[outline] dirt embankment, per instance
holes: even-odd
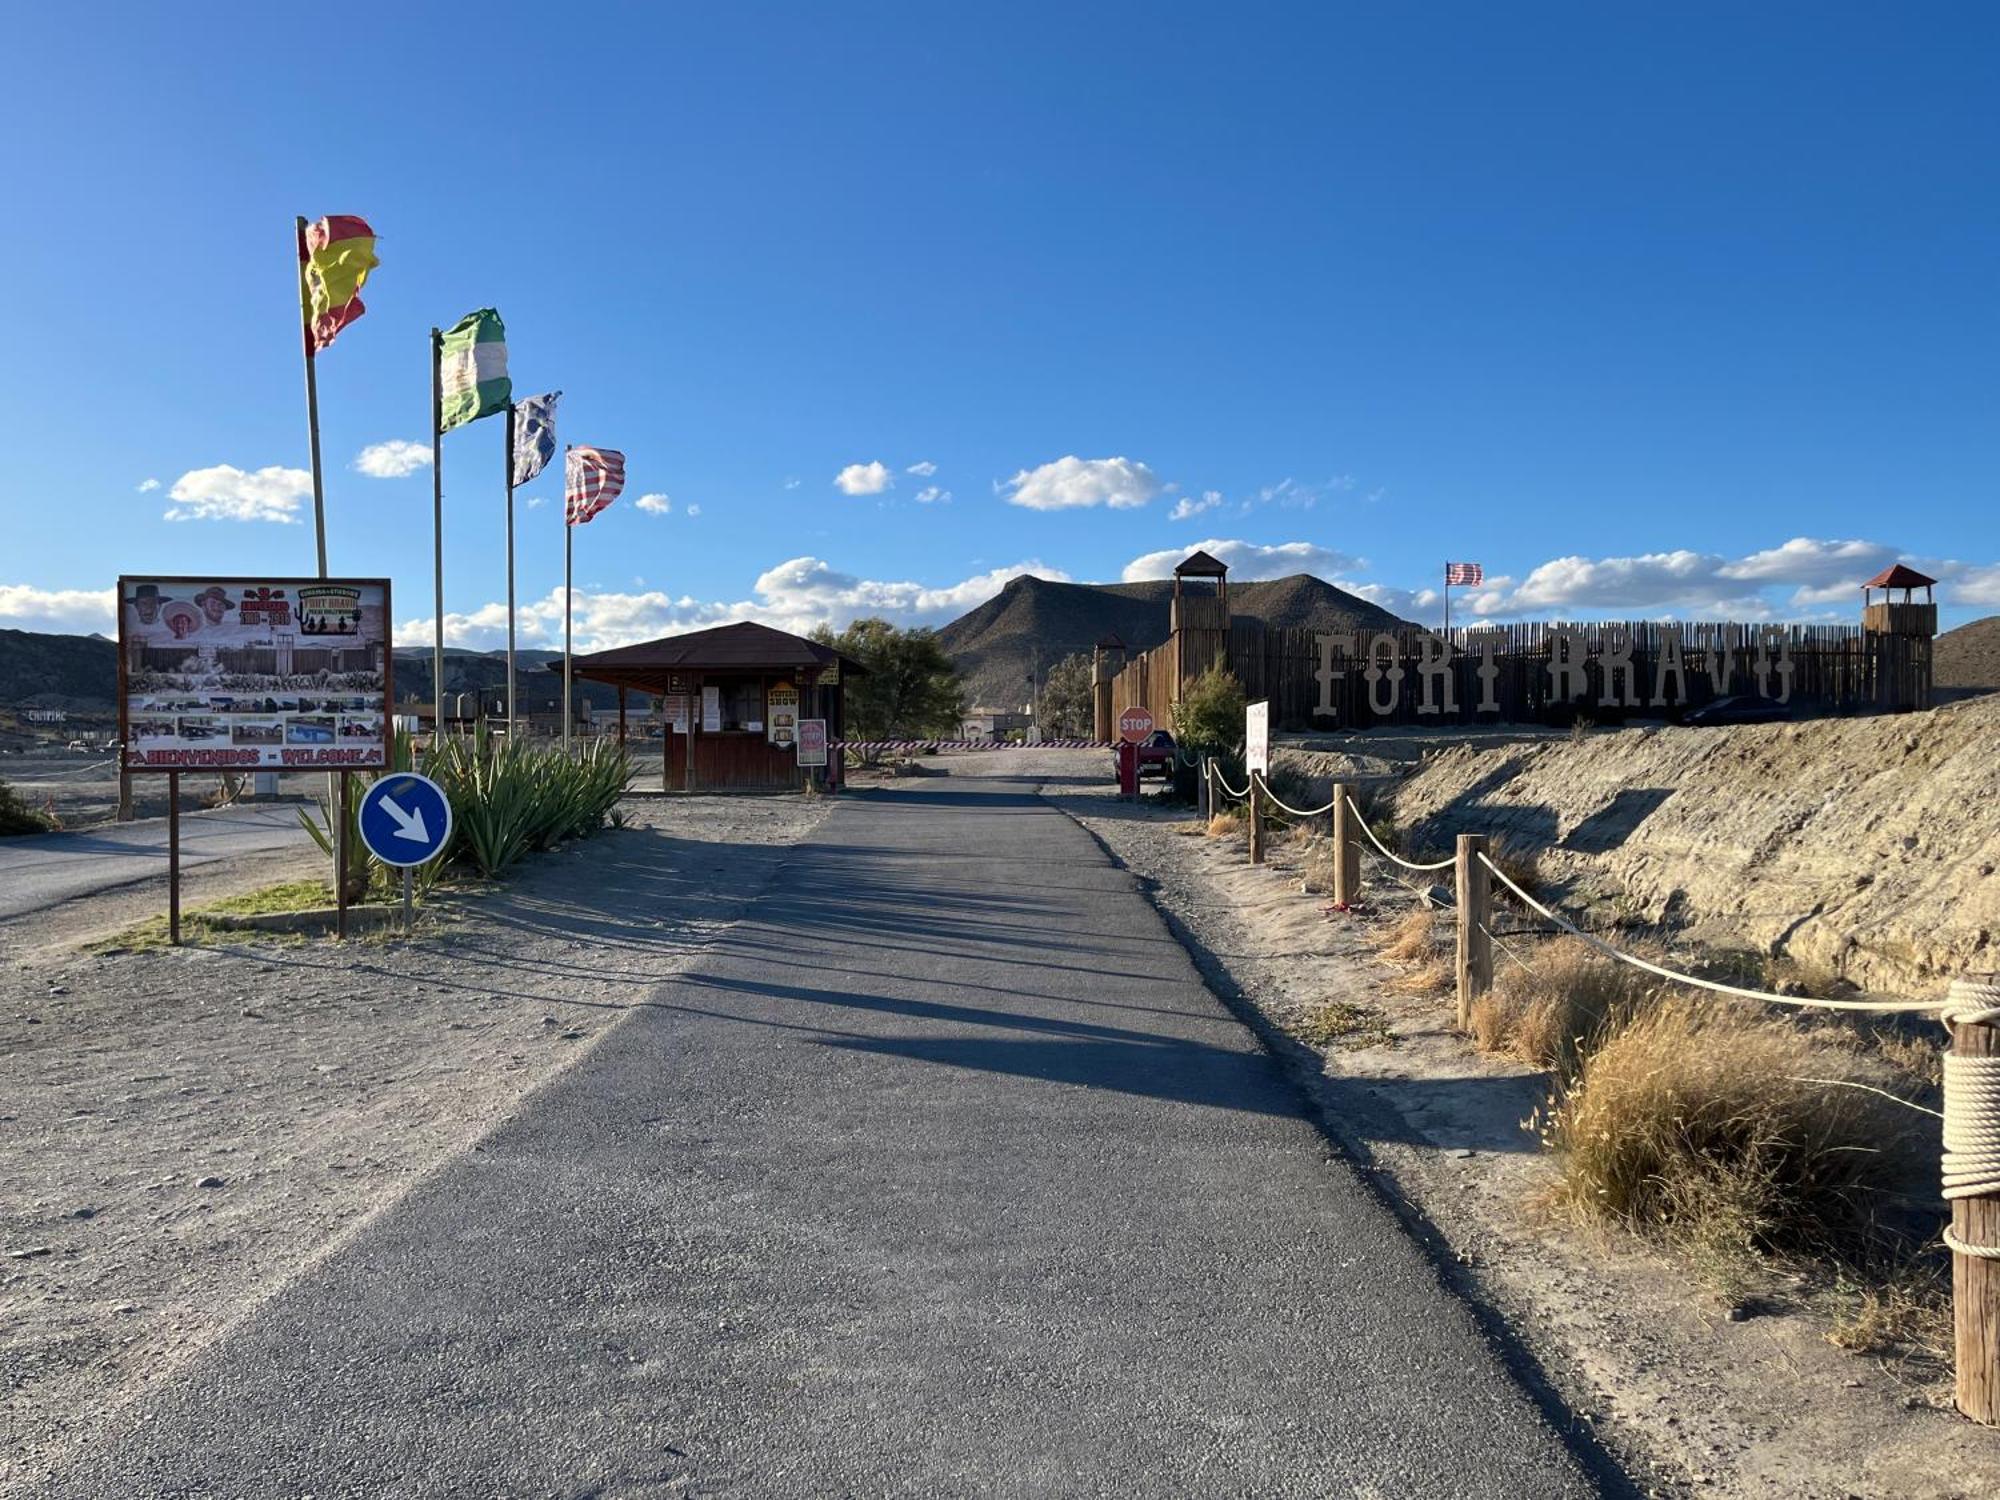
[[[2000,966],[2000,702],[1978,699],[1920,714],[1719,729],[1638,728],[1533,743],[1467,740],[1427,756],[1396,787],[1388,804],[1405,839],[1416,848],[1447,850],[1456,832],[1485,832],[1541,852],[1542,877],[1571,911],[1589,906],[1596,918],[1664,924],[1703,944],[1786,956],[1875,990],[1925,997],[1940,993],[1955,975]],[[1337,768],[1332,758],[1307,754],[1297,758],[1324,783]]]

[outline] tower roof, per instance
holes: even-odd
[[[1204,550],[1196,550],[1173,569],[1176,576],[1208,576],[1219,577],[1226,576],[1228,566]]]
[[[1866,589],[1879,588],[1905,588],[1926,587],[1934,584],[1938,581],[1913,569],[1898,561],[1861,585]]]

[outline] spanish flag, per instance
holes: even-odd
[[[375,250],[375,233],[363,219],[354,216],[338,215],[324,217],[306,230],[300,249],[307,291],[307,338],[311,353],[329,348],[340,331],[366,311],[358,294],[370,271],[379,263]]]

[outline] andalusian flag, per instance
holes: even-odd
[[[358,294],[370,271],[378,264],[373,230],[363,219],[353,216],[326,216],[307,228],[300,252],[305,264],[309,350],[316,353],[330,346],[340,331],[366,311]]]
[[[441,336],[439,347],[440,432],[507,409],[511,401],[511,382],[507,374],[504,324],[496,311],[488,307],[468,315]]]

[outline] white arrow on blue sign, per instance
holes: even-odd
[[[359,810],[359,828],[364,845],[380,862],[397,867],[419,866],[438,856],[449,843],[452,829],[452,813],[448,799],[437,783],[417,773],[391,773],[376,780],[362,797]]]

